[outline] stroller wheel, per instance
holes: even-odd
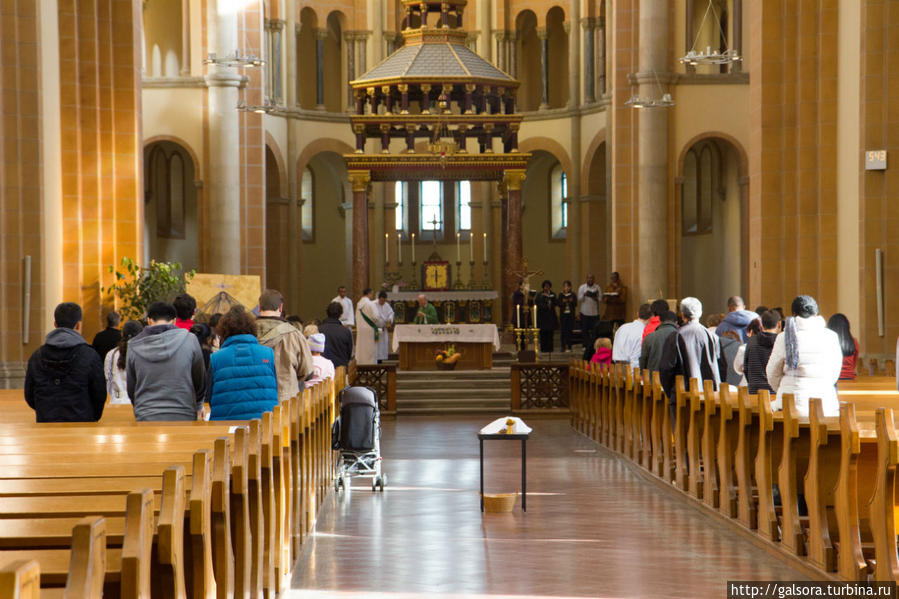
[[[382,493],[387,485],[387,475],[383,473],[380,477],[380,491],[381,489]]]
[[[335,479],[333,484],[335,493],[339,493],[342,480],[340,477],[335,478]]]

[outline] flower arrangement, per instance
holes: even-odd
[[[448,345],[445,349],[436,351],[435,360],[438,369],[445,370],[450,370],[454,369],[456,365],[461,358],[462,354],[456,351],[454,345]]]

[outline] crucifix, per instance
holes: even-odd
[[[443,223],[437,220],[436,215],[433,215],[432,220],[425,223],[432,225],[433,229],[432,230],[432,244],[436,251],[436,245],[437,231],[439,230],[439,226]]]
[[[523,282],[525,297],[529,297],[530,289],[530,278],[534,276],[541,276],[545,273],[541,270],[530,271],[527,257],[523,257],[521,270],[517,271],[511,269],[507,272],[515,276]]]

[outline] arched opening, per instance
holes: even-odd
[[[550,108],[558,108],[565,107],[569,99],[568,78],[568,34],[565,30],[564,23],[564,11],[559,7],[554,7],[547,13],[548,59],[548,103]]]
[[[566,214],[567,208],[563,200],[567,195],[567,174],[556,156],[543,150],[536,150],[533,154],[528,166],[526,178],[522,190],[522,223],[523,251],[533,267],[544,271],[545,277],[553,282],[553,289],[557,292],[561,285],[561,281],[567,277],[566,243],[567,227]],[[532,281],[532,285],[539,285],[540,281]]]
[[[680,296],[696,296],[707,306],[706,313],[725,312],[727,297],[734,295],[745,295],[745,207],[741,184],[742,170],[740,153],[732,143],[720,138],[704,138],[691,145],[683,156],[678,184],[680,204],[676,212],[679,216],[680,242]]]
[[[327,18],[327,34],[324,40],[323,49],[324,83],[324,104],[327,112],[343,112],[344,87],[346,80],[344,73],[345,62],[342,58],[344,45],[343,40],[343,35],[345,19],[344,15],[338,11],[332,11]]]
[[[286,292],[289,274],[288,265],[288,253],[291,240],[289,225],[289,200],[285,191],[281,189],[281,174],[278,162],[270,146],[266,145],[265,149],[266,211],[266,286]]]
[[[197,196],[195,182],[195,168],[192,158],[185,148],[173,141],[159,141],[147,145],[144,150],[145,228],[146,263],[150,260],[180,262],[185,269],[199,268]]]
[[[593,272],[599,281],[607,280],[613,267],[610,263],[611,245],[608,192],[606,142],[601,142],[587,165],[587,174],[585,194],[582,199],[579,214],[570,218],[581,218],[581,231],[582,271]]]
[[[344,159],[339,154],[332,152],[320,152],[310,159],[302,172],[300,186],[306,214],[303,220],[304,237],[302,253],[302,276],[304,281],[314,281],[316,284],[300,284],[303,318],[323,318],[328,301],[335,295],[336,288],[341,285],[351,286],[351,267],[352,212],[349,206],[351,195],[347,188],[348,178]],[[304,234],[308,226],[310,237]]]
[[[150,0],[144,4],[143,22],[144,26],[144,40],[145,46],[144,53],[146,61],[145,68],[146,75],[150,77],[179,77],[185,57],[182,56],[183,41],[182,0]]]
[[[541,98],[541,42],[537,34],[537,21],[536,16],[531,10],[524,10],[516,17],[517,55],[517,77],[521,83],[518,92],[516,101],[520,111],[534,111],[539,107]]]
[[[316,31],[318,24],[316,13],[313,9],[306,7],[300,12],[300,26],[297,34],[297,55],[296,59],[297,71],[297,96],[300,107],[306,109],[314,109],[316,105],[317,80],[316,75]]]

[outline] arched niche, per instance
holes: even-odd
[[[199,268],[199,253],[198,208],[195,165],[190,152],[179,143],[167,139],[148,143],[144,150],[144,178],[145,206],[144,210],[146,262],[150,260],[180,262],[185,269]]]
[[[535,150],[528,164],[527,174],[522,190],[522,226],[523,254],[529,258],[531,266],[544,271],[545,278],[553,282],[553,290],[558,291],[561,286],[561,281],[567,277],[567,257],[566,242],[567,230],[563,227],[562,213],[565,208],[563,200],[566,196],[565,187],[567,176],[559,157],[545,150]],[[539,285],[540,281],[532,281],[532,285]]]
[[[144,4],[143,15],[144,43],[145,43],[144,54],[147,59],[145,66],[145,72],[148,77],[161,77],[174,78],[180,76],[186,57],[182,56],[183,46],[183,15],[182,0],[149,0]]]
[[[564,21],[565,17],[564,12],[561,7],[556,6],[549,10],[546,17],[546,27],[548,39],[548,87],[549,91],[548,102],[550,108],[562,108],[567,106],[569,95],[568,63],[569,59],[568,46],[568,33],[566,33]]]
[[[299,27],[296,40],[297,44],[297,55],[296,59],[297,71],[297,97],[301,108],[313,110],[316,106],[316,88],[317,84],[316,73],[316,32],[318,25],[318,20],[315,11],[309,7],[305,7],[300,11]]]
[[[534,111],[539,107],[541,98],[541,41],[537,34],[537,18],[534,12],[530,10],[523,10],[517,15],[515,24],[517,51],[517,77],[520,82],[516,103],[520,111]]]

